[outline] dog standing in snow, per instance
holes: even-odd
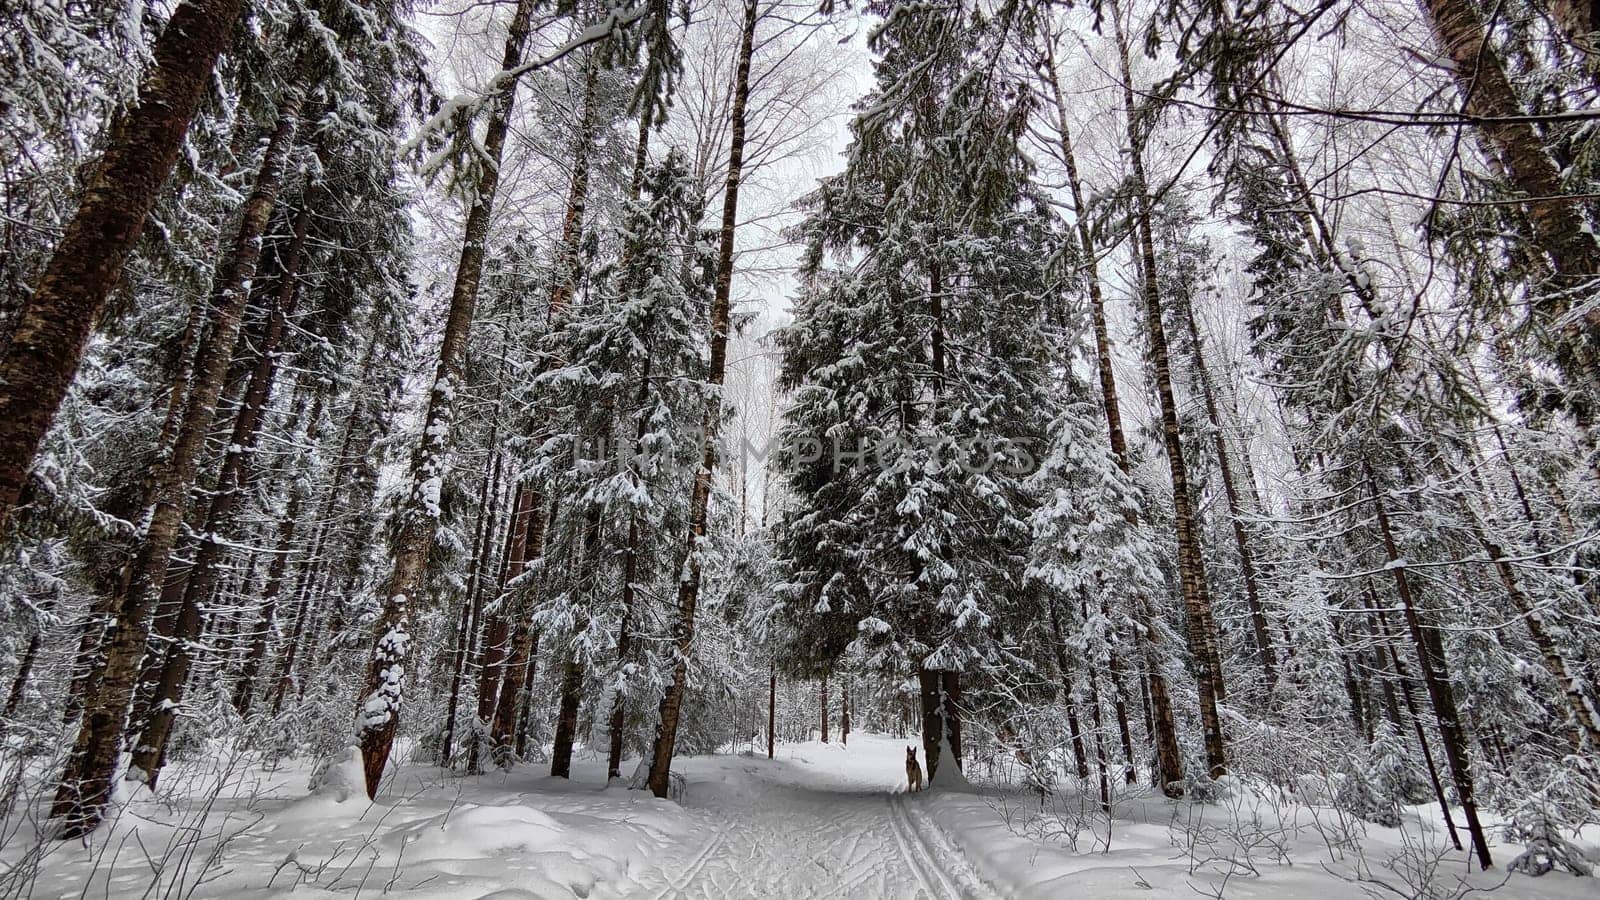
[[[908,784],[908,792],[916,792],[922,790],[922,772],[914,747],[907,747],[906,769]]]

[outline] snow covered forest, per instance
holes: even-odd
[[[1593,898],[1600,837],[1600,4],[1572,0],[82,0],[0,1],[0,897],[743,896],[1465,898]]]

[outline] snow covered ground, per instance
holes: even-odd
[[[729,755],[681,760],[685,789],[681,804],[603,784],[603,761],[581,754],[572,781],[548,778],[534,765],[477,777],[447,776],[431,765],[404,765],[375,805],[366,802],[352,761],[331,768],[310,792],[307,766],[269,771],[196,768],[164,789],[188,797],[183,803],[145,793],[127,798],[122,815],[86,844],[29,841],[26,829],[6,836],[0,896],[109,897],[343,898],[397,894],[433,898],[687,897],[1104,898],[1221,896],[1247,898],[1455,897],[1462,892],[1463,855],[1439,850],[1441,835],[1421,824],[1428,811],[1412,810],[1404,830],[1367,826],[1348,836],[1333,811],[1253,797],[1202,807],[1134,796],[1122,798],[1109,833],[1094,801],[1070,792],[1046,804],[1028,793],[989,788],[904,794],[904,741],[857,734],[848,745],[811,743],[781,746],[776,757]],[[1514,875],[1501,895],[1519,898],[1593,898],[1596,882],[1555,873],[1536,879]],[[1494,887],[1504,874],[1471,875],[1471,885]],[[1407,887],[1427,877],[1432,894]]]

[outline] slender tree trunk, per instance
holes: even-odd
[[[87,702],[86,713],[56,797],[51,817],[63,818],[62,837],[77,837],[97,826],[109,797],[139,666],[145,650],[150,609],[160,578],[164,575],[186,512],[196,464],[208,434],[237,338],[249,292],[247,288],[260,255],[260,239],[276,202],[304,96],[293,88],[281,102],[278,123],[263,158],[254,189],[245,204],[234,246],[219,272],[213,292],[214,317],[195,365],[195,380],[171,455],[156,462],[149,477],[144,532],[137,552],[124,571],[118,590],[117,618],[107,645],[106,661],[93,696]]]
[[[477,660],[478,686],[477,726],[487,730],[494,718],[494,706],[498,705],[501,683],[506,675],[506,654],[509,649],[510,626],[507,616],[506,576],[514,568],[520,576],[528,542],[528,520],[534,514],[529,507],[535,497],[532,489],[520,484],[512,484],[510,516],[506,523],[506,545],[501,552],[501,564],[488,625],[484,626],[482,641],[478,641]],[[478,756],[478,741],[474,741],[467,752],[467,772],[477,773],[482,762]]]
[[[627,684],[632,658],[632,640],[634,625],[638,570],[640,527],[637,514],[630,514],[629,529],[623,554],[621,600],[621,617],[618,628],[617,653],[618,664],[614,697],[610,716],[608,758],[608,778],[620,778],[625,722]]]
[[[512,487],[513,497],[511,515],[507,527],[493,610],[478,651],[477,721],[486,729],[492,726],[505,676],[510,648],[512,611],[506,607],[513,601],[507,591],[508,581],[522,574],[526,562],[529,530],[539,499],[530,485],[517,484]],[[477,772],[479,768],[478,748],[475,743],[469,754],[468,771]]]
[[[409,656],[412,605],[421,600],[426,564],[436,538],[438,489],[445,477],[446,455],[452,429],[455,392],[460,385],[482,272],[490,221],[500,179],[500,167],[519,78],[509,78],[494,99],[479,154],[484,162],[465,226],[465,235],[421,437],[411,464],[412,488],[393,547],[394,567],[382,591],[383,609],[373,626],[374,642],[364,688],[358,703],[358,732],[368,797],[376,795],[398,729],[403,698],[403,681]],[[535,0],[519,0],[507,34],[501,71],[520,69],[530,29]]]
[[[702,426],[703,459],[696,474],[689,504],[689,527],[678,592],[674,667],[660,706],[660,720],[649,777],[649,788],[658,798],[667,796],[682,703],[687,687],[688,658],[692,649],[702,572],[700,544],[706,538],[712,477],[717,464],[716,449],[722,409],[720,395],[726,372],[727,342],[731,319],[731,285],[738,203],[746,134],[746,111],[750,89],[750,68],[758,10],[755,0],[745,0],[743,28],[735,76],[731,121],[732,126],[714,293],[710,313],[710,356],[706,379],[711,389]]]
[[[530,487],[526,487],[526,530],[518,556],[512,565],[514,581],[508,585],[509,593],[501,602],[510,605],[508,630],[511,635],[509,649],[502,669],[501,683],[493,711],[491,736],[495,750],[505,752],[514,747],[518,732],[517,727],[519,706],[524,685],[529,681],[541,633],[529,622],[533,598],[537,595],[536,574],[527,572],[528,565],[543,557],[546,527],[556,514],[553,507],[547,510],[544,498]]]
[[[1041,35],[1057,119],[1063,161],[1067,167],[1068,183],[1074,203],[1076,227],[1085,261],[1084,273],[1090,299],[1090,315],[1095,339],[1097,370],[1110,447],[1119,466],[1126,475],[1131,469],[1115,379],[1112,350],[1098,269],[1096,247],[1073,148],[1066,103],[1057,72],[1053,41],[1047,33]],[[1178,739],[1169,701],[1160,705],[1167,715],[1155,717],[1149,733],[1158,755],[1158,767],[1166,786],[1182,781],[1182,765]],[[1108,662],[1117,692],[1113,700],[1126,762],[1124,776],[1130,785],[1138,781],[1125,698],[1126,692],[1117,653],[1113,650]],[[1138,633],[1144,635],[1147,679],[1162,682],[1155,688],[1164,701],[1167,695],[1164,677],[1155,664],[1159,655],[1159,637],[1147,618]],[[1141,617],[1145,599],[1135,598],[1136,615]]]
[[[8,720],[12,718],[20,707],[26,694],[26,687],[37,658],[41,643],[41,633],[36,630],[31,636],[28,644],[13,680],[6,704],[0,716]]]
[[[849,683],[847,678],[841,688],[840,722],[841,738],[841,743],[847,747],[851,728]]]
[[[1270,636],[1264,608],[1260,595],[1254,554],[1244,521],[1245,513],[1236,484],[1229,450],[1208,367],[1205,361],[1202,340],[1191,305],[1185,303],[1183,311],[1194,352],[1194,360],[1213,441],[1239,559],[1257,652],[1262,666],[1269,699],[1276,680],[1276,653]]]
[[[1089,774],[1087,758],[1073,690],[1072,671],[1060,619],[1058,604],[1052,601],[1048,604],[1053,641],[1052,645],[1061,681],[1062,703],[1066,712],[1070,739],[1077,775],[1080,779],[1087,778]]]
[[[771,663],[769,670],[769,703],[767,725],[767,755],[770,760],[774,758],[775,748],[775,725],[776,693],[777,681],[775,663]]]
[[[1087,679],[1094,731],[1094,744],[1098,773],[1098,782],[1102,811],[1109,813],[1112,809],[1111,793],[1103,728],[1103,716],[1095,672],[1089,671]]]
[[[239,679],[235,686],[232,701],[240,717],[248,717],[253,707],[257,678],[265,661],[277,620],[276,611],[297,535],[300,511],[305,501],[306,490],[297,483],[288,486],[289,498],[278,526],[278,537],[262,592],[260,611]],[[307,427],[308,433],[315,433],[318,410],[314,410]],[[280,696],[273,704],[274,713],[281,702]],[[286,663],[292,664],[292,660],[286,658]]]
[[[481,596],[478,585],[485,562],[485,551],[495,519],[493,497],[497,496],[502,456],[498,449],[498,400],[497,415],[487,442],[488,451],[478,497],[478,516],[475,526],[471,557],[473,564],[462,599],[462,609],[458,620],[455,649],[452,656],[450,692],[443,734],[440,742],[438,765],[447,768],[451,766],[454,740],[462,690],[467,671],[473,636],[481,613]]]
[[[590,162],[598,120],[596,97],[598,82],[598,53],[590,53],[586,63],[580,127],[572,145],[573,155],[569,190],[553,274],[554,288],[550,302],[550,319],[553,324],[569,304],[577,282],[580,244],[582,239],[590,176]]]
[[[829,739],[829,712],[828,679],[824,672],[820,685],[820,738],[822,743],[827,743]]]
[[[1353,652],[1349,649],[1350,643],[1346,640],[1335,618],[1332,627],[1333,636],[1337,644],[1336,654],[1342,667],[1346,692],[1350,703],[1351,717],[1356,728],[1364,737],[1369,746],[1374,739],[1374,725],[1366,715],[1366,702],[1352,662]]]
[[[137,102],[113,117],[103,154],[74,217],[70,221],[31,297],[18,315],[0,367],[0,532],[4,531],[24,489],[32,461],[71,382],[94,327],[174,167],[218,56],[232,39],[243,5],[242,0],[192,0],[179,4],[152,48],[152,60],[141,79]]]
[[[364,396],[358,390],[344,419],[332,476],[332,481],[312,517],[315,524],[314,536],[306,553],[294,590],[296,609],[292,631],[283,652],[271,694],[271,712],[277,716],[295,681],[295,671],[308,630],[308,620],[320,611],[314,607],[315,585],[318,580],[330,525],[354,466],[359,421],[365,410]],[[357,385],[365,385],[371,380],[378,347],[378,331],[373,328],[362,359]],[[279,522],[280,536],[286,529],[287,522]]]
[[[1068,184],[1073,202],[1075,225],[1084,261],[1082,271],[1090,299],[1089,310],[1095,342],[1097,370],[1112,453],[1121,462],[1127,458],[1127,445],[1121,417],[1114,371],[1111,344],[1098,268],[1098,249],[1091,229],[1089,213],[1072,142],[1067,103],[1059,81],[1054,50],[1054,41],[1047,31],[1041,31],[1040,44],[1043,48],[1059,133],[1061,158],[1066,167]]]
[[[518,758],[527,759],[529,741],[533,738],[533,691],[537,666],[538,636],[536,634],[533,649],[523,682],[520,700],[517,709],[515,732],[515,753]]]
[[[1129,153],[1137,205],[1134,230],[1142,266],[1142,296],[1156,392],[1160,408],[1161,431],[1171,477],[1181,594],[1188,618],[1189,639],[1196,666],[1195,677],[1198,691],[1208,773],[1212,778],[1226,773],[1225,739],[1217,703],[1225,693],[1214,621],[1205,595],[1206,575],[1201,553],[1198,524],[1191,495],[1171,373],[1171,367],[1156,271],[1156,259],[1151,228],[1151,200],[1142,160],[1144,135],[1132,94],[1131,69],[1127,61],[1127,43],[1116,3],[1111,6],[1120,58],[1130,144]]]
[[[1423,756],[1427,772],[1454,848],[1459,851],[1463,846],[1458,833],[1426,733],[1411,681],[1388,630],[1387,613],[1379,607],[1375,589],[1368,580],[1367,591],[1371,605],[1377,612],[1379,633],[1392,665],[1396,677],[1401,683],[1401,693]]]
[[[238,508],[253,478],[255,450],[277,375],[277,350],[296,311],[298,280],[310,223],[310,207],[303,202],[294,219],[292,238],[281,259],[281,278],[259,352],[235,419],[217,485],[213,492],[184,590],[173,643],[169,647],[158,680],[150,716],[143,725],[131,764],[143,773],[147,784],[153,788],[165,761],[166,746],[177,717],[200,632],[200,609],[213,597]],[[276,602],[263,605],[264,626],[269,631]],[[320,415],[320,399],[309,425],[312,429]]]
[[[1403,609],[1405,620],[1416,648],[1423,681],[1433,706],[1446,756],[1474,850],[1481,867],[1486,870],[1492,867],[1492,861],[1477,813],[1473,781],[1466,749],[1467,741],[1444,667],[1446,662],[1441,651],[1428,638],[1403,565],[1397,565],[1401,558],[1385,506],[1370,464],[1364,462],[1363,467],[1388,562]]]
[[[575,646],[569,646],[566,651],[562,672],[562,682],[556,729],[553,741],[551,776],[569,778],[585,671],[579,649]],[[587,630],[589,622],[583,620],[574,627],[571,644],[575,644],[579,634]]]
[[[1503,586],[1527,629],[1544,667],[1561,691],[1573,718],[1567,729],[1567,739],[1575,753],[1594,753],[1600,750],[1600,730],[1597,726],[1595,715],[1572,664],[1563,656],[1546,627],[1543,615],[1521,586],[1501,547],[1486,537],[1474,514],[1469,508],[1466,512],[1478,541],[1493,563]]]

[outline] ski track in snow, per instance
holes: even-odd
[[[793,768],[745,758],[719,772],[690,774],[686,809],[707,825],[694,833],[711,836],[680,851],[660,853],[658,864],[634,875],[634,890],[622,889],[614,896],[644,896],[653,898],[838,897],[872,897],[938,900],[987,900],[999,896],[985,885],[962,855],[920,811],[920,798],[902,793],[893,780],[893,756],[877,755],[889,770],[852,779],[849,768],[832,776],[822,765],[805,782],[789,783]]]
[[[20,857],[25,841],[0,856],[0,895],[51,898],[169,896],[211,900],[344,900],[381,894],[439,900],[773,899],[1054,900],[1067,896],[1128,900],[1225,894],[1235,900],[1350,900],[1350,870],[1320,866],[1328,851],[1303,806],[1287,808],[1294,865],[1264,865],[1259,876],[1233,877],[1215,867],[1197,866],[1179,850],[1172,820],[1180,809],[1163,797],[1132,795],[1120,802],[1112,849],[1037,838],[1068,807],[1041,807],[1038,797],[984,785],[904,793],[904,741],[881,735],[853,735],[849,747],[811,742],[782,746],[772,761],[761,755],[730,754],[680,758],[674,767],[686,789],[676,803],[606,783],[604,757],[585,747],[574,760],[573,779],[549,777],[534,764],[474,776],[450,775],[427,763],[406,763],[393,772],[377,803],[366,803],[360,759],[353,748],[322,771],[310,789],[306,766],[231,775],[227,792],[213,797],[204,778],[168,781],[168,790],[198,790],[188,802],[135,789],[119,801],[123,813],[86,844],[51,842],[35,868]],[[1504,896],[1525,900],[1594,900],[1592,880],[1552,873],[1536,880],[1518,875]],[[1388,861],[1405,862],[1397,829],[1368,828],[1366,858],[1382,878],[1400,877]],[[1432,819],[1431,807],[1408,810],[1413,843],[1426,834],[1439,847],[1440,833],[1415,828]],[[1274,814],[1279,807],[1205,807],[1206,816]],[[1451,850],[1439,877],[1453,886],[1466,856]],[[216,849],[226,833],[227,849],[215,864],[190,864]],[[1468,875],[1476,887],[1491,888],[1501,875]],[[1064,805],[1085,799],[1067,792]]]

